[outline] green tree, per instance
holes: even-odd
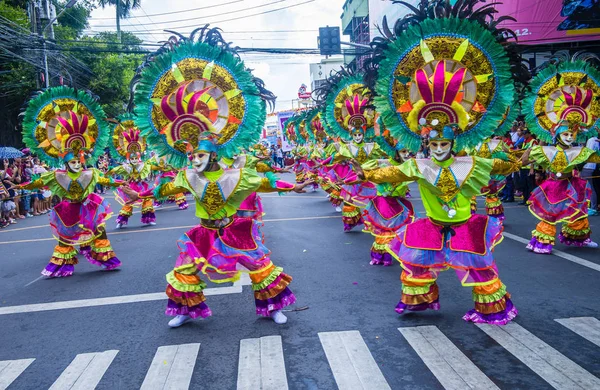
[[[110,5],[114,5],[116,8],[116,22],[118,42],[122,41],[121,40],[120,19],[128,17],[133,9],[141,8],[141,0],[98,0],[98,4],[103,8]]]

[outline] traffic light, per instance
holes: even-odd
[[[341,54],[340,33],[339,27],[319,27],[319,46],[321,55],[328,55]]]

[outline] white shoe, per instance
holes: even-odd
[[[584,247],[591,248],[597,248],[599,247],[598,243],[591,241],[590,242],[584,245]]]
[[[178,315],[169,321],[168,325],[172,328],[176,328],[192,320],[191,316],[185,315]]]
[[[338,212],[342,212],[342,208],[339,206],[337,207],[336,207],[335,211]]]
[[[117,223],[116,225],[116,229],[120,229],[124,226],[120,223]]]
[[[148,225],[152,226],[156,226],[156,222],[149,222]]]
[[[283,314],[281,310],[277,310],[270,313],[270,316],[276,324],[283,324],[287,323],[287,317]]]

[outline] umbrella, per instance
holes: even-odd
[[[13,147],[0,147],[0,158],[2,159],[17,158],[21,157],[25,154],[24,153],[17,149]]]

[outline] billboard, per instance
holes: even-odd
[[[514,31],[518,37],[518,44],[538,44],[575,41],[596,40],[600,39],[600,0],[498,0],[499,4],[494,5],[498,12],[495,17],[506,15],[516,18],[515,22],[504,22],[500,26]],[[408,14],[411,10],[401,5],[395,4],[387,0],[370,0],[369,5],[370,35],[372,39],[380,34],[376,26],[381,26],[384,14],[387,18],[389,27],[392,28],[397,19]],[[417,5],[421,0],[407,0],[413,5]],[[487,0],[488,5],[493,1]]]
[[[514,17],[517,21],[501,23],[501,27],[508,28],[514,31],[518,37],[518,44],[533,44],[593,40],[600,39],[600,1],[596,0],[504,0],[503,4],[495,5],[498,12],[497,16],[508,15]]]

